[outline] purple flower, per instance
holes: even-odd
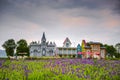
[[[65,74],[65,68],[62,68],[62,74]]]
[[[72,72],[73,75],[75,71],[74,70],[74,69],[71,70]]]
[[[81,78],[82,76],[80,74],[76,74],[78,78]]]
[[[7,80],[9,80],[9,78],[4,79]]]
[[[2,67],[2,64],[6,61],[4,60],[0,60],[0,67]]]
[[[65,67],[67,65],[63,64],[62,63],[62,67]]]
[[[0,61],[0,66],[1,68],[2,64]]]
[[[79,72],[80,68],[76,68],[76,72]]]

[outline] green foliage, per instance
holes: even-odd
[[[74,60],[68,59],[64,59],[59,60],[29,60],[31,61],[25,60],[17,60],[19,61],[13,60],[14,61],[6,60],[3,64],[2,62],[2,67],[0,69],[0,80],[119,80],[120,78],[119,73],[120,67],[119,59],[118,61],[108,60],[94,60],[95,64],[85,64],[81,63],[83,60],[76,62],[78,59]],[[75,62],[71,64],[71,61]],[[85,60],[86,61],[90,62],[89,61],[89,60]]]
[[[17,44],[17,50],[16,51],[17,55],[24,56],[24,55],[29,56],[29,48],[26,40],[22,39],[18,41]],[[21,53],[27,53],[25,54],[19,54]]]
[[[106,60],[120,60],[120,58],[106,58]]]
[[[100,45],[100,47],[103,47],[104,46],[101,42]]]
[[[72,55],[74,59],[76,56],[76,55]]]
[[[116,51],[115,56],[116,58],[120,58],[120,53],[117,53]]]
[[[8,57],[11,56],[15,55],[14,54],[14,51],[16,47],[16,45],[14,39],[10,39],[6,41],[5,41],[3,45],[2,46],[6,51]]]
[[[88,46],[90,46],[90,43],[88,42],[85,44]]]
[[[112,46],[114,45],[109,45],[105,44],[104,46],[106,47],[107,56],[108,55],[111,57],[115,56],[116,52],[116,49]]]
[[[62,54],[59,54],[60,57],[62,57]]]

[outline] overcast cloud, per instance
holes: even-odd
[[[46,34],[47,41],[55,41],[57,45],[58,46],[62,46],[63,42],[67,36],[68,36],[73,44],[72,46],[76,46],[79,42],[80,44],[83,38],[87,41],[94,41],[101,42],[105,44],[115,45],[116,43],[120,42],[120,0],[0,0],[0,45],[1,45],[7,40],[12,38],[16,40],[17,41],[22,38],[27,40],[29,44],[32,41],[40,41],[43,33],[44,31]],[[3,48],[1,47],[0,47],[1,50]]]

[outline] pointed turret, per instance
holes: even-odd
[[[85,52],[86,42],[85,40],[82,40],[81,46],[82,50],[82,52]]]
[[[78,44],[77,47],[77,52],[81,52],[82,50],[80,44]]]
[[[43,32],[43,35],[41,40],[41,44],[44,45],[46,44],[45,32]]]
[[[77,46],[77,53],[78,57],[77,55],[78,58],[82,58],[82,49],[79,43]]]
[[[46,42],[45,33],[46,32],[43,32],[43,36],[42,37],[41,42]]]

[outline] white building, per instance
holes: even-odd
[[[120,43],[117,43],[115,46],[115,47],[117,51],[117,53],[120,53]]]
[[[38,40],[38,42],[35,41],[30,43],[30,57],[36,57],[49,56],[54,56],[55,54],[56,49],[56,45],[55,42],[49,42],[51,43],[47,42],[46,41],[45,34],[44,32],[41,40],[41,44]]]
[[[76,47],[71,47],[71,43],[72,44],[68,37],[67,37],[63,43],[63,47],[57,47],[58,51],[57,50],[58,54],[59,55],[77,55],[77,52]]]
[[[0,58],[7,58],[6,51],[4,50],[0,50]]]

